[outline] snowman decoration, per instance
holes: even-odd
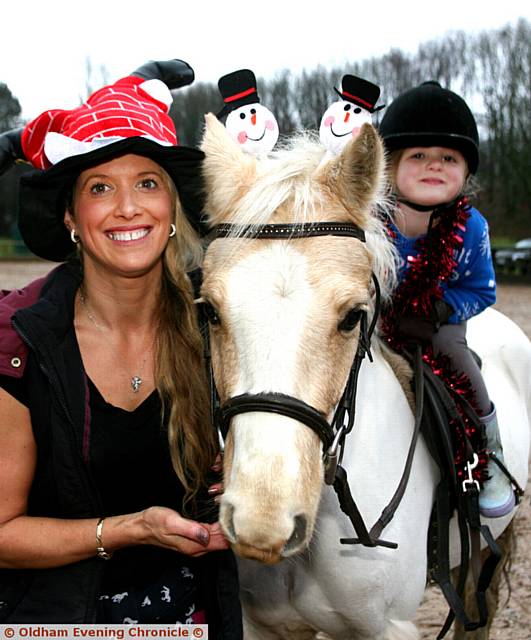
[[[320,140],[330,154],[335,155],[339,154],[348,141],[356,137],[364,123],[371,123],[373,113],[382,109],[385,105],[374,107],[380,95],[380,87],[364,79],[351,75],[344,75],[341,84],[341,91],[334,86],[334,90],[342,99],[331,104],[322,116],[319,132]]]
[[[279,137],[279,128],[275,117],[267,108],[260,104],[255,75],[251,70],[242,69],[223,76],[218,81],[218,87],[224,101],[224,108],[216,115],[220,120],[226,117],[225,126],[227,131],[234,141],[240,145],[243,151],[256,156],[264,156],[272,150]]]

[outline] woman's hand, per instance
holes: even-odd
[[[219,481],[221,482],[216,482],[210,485],[208,489],[208,494],[213,498],[215,502],[219,502],[224,490],[223,482]],[[223,461],[222,454],[218,453],[216,457],[215,461],[211,468],[212,472],[213,472],[221,477],[222,473],[223,465]]]
[[[223,535],[218,522],[212,524],[202,523],[185,518],[172,509],[161,507],[152,507],[142,512],[142,523],[146,532],[144,543],[172,549],[186,555],[199,556],[211,551],[221,550],[229,548],[229,544]]]

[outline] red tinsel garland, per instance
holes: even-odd
[[[449,280],[457,264],[455,257],[462,246],[470,207],[467,198],[463,197],[457,201],[453,207],[445,209],[437,224],[431,228],[428,234],[417,241],[416,247],[418,251],[417,256],[408,256],[408,268],[393,297],[393,302],[383,309],[380,326],[389,347],[402,354],[407,342],[398,332],[399,321],[404,317],[411,316],[428,319],[432,317],[435,302],[443,298],[442,285]],[[449,358],[442,354],[435,355],[430,345],[423,346],[423,359],[450,390],[465,426],[465,431],[475,451],[479,453],[479,464],[473,472],[473,478],[481,482],[485,479],[488,460],[485,448],[484,435],[469,418],[459,400],[463,399],[475,408],[474,391],[467,376],[455,370]],[[467,459],[465,445],[460,429],[455,429],[456,436],[455,441],[454,459],[458,477],[463,478]],[[389,227],[388,232],[392,237],[396,236],[395,232]]]

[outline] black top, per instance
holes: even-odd
[[[114,406],[106,401],[92,381],[87,378],[90,399],[89,404],[91,415],[90,467],[103,502],[105,516],[136,512],[155,505],[181,510],[183,490],[173,469],[169,452],[166,427],[161,424],[161,403],[156,390],[132,412]]]
[[[9,376],[0,375],[0,388],[2,388],[22,404],[27,407],[28,405],[28,392],[24,377],[21,379],[14,378]]]

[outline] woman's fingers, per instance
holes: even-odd
[[[211,468],[214,472],[222,472],[223,462],[222,454],[218,453],[216,457],[215,461]]]
[[[213,525],[198,523],[191,521],[187,521],[196,527],[195,540],[179,535],[174,535],[170,541],[173,548],[184,554],[196,557],[212,551],[217,551],[229,548],[230,545],[224,536],[218,522]]]
[[[223,483],[219,482],[221,483],[216,483],[211,485],[208,490],[208,494],[211,496],[216,496],[222,494],[223,492],[224,486],[223,488]]]
[[[162,507],[153,507],[144,511],[144,517],[151,533],[150,543],[173,549],[181,553],[194,556],[201,555],[210,551],[226,549],[229,545],[222,533],[219,523],[209,524],[199,522],[185,518],[178,513],[170,509]]]

